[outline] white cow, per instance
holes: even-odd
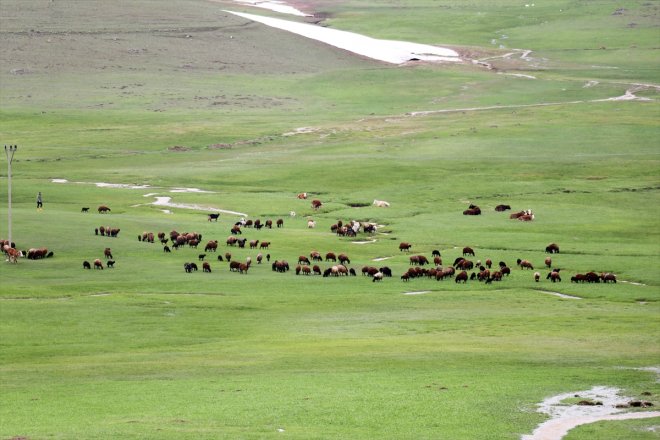
[[[308,228],[315,228],[316,224],[316,221],[310,219],[307,224],[308,226]]]
[[[382,200],[377,200],[375,199],[372,204],[378,207],[389,207],[390,205],[390,203],[386,201]]]

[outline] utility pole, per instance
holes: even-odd
[[[5,144],[5,152],[7,157],[8,165],[8,237],[10,248],[12,244],[12,203],[11,182],[12,174],[11,174],[13,158],[15,153],[17,149],[17,145],[9,145],[9,147]]]

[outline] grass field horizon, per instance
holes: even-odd
[[[616,388],[627,399],[650,401],[657,412],[660,326],[660,191],[657,27],[660,23],[660,1],[552,1],[532,6],[513,2],[311,0],[291,3],[318,15],[312,18],[289,17],[227,1],[186,0],[121,2],[60,0],[0,1],[0,131],[4,144],[19,144],[12,167],[12,238],[19,249],[47,247],[54,257],[0,264],[0,439],[84,438],[520,439],[549,418],[536,408],[547,397],[601,386]],[[224,9],[308,22],[376,37],[451,47],[466,57],[466,63],[387,65],[230,15]],[[446,268],[467,245],[475,250],[474,260],[506,261],[512,272],[500,282],[399,279],[410,267],[409,257],[440,251]],[[659,418],[580,425],[563,438],[658,439]],[[284,219],[284,228],[243,228],[242,238],[270,242],[271,261],[255,264],[258,250],[224,244],[239,216],[221,212],[218,223],[206,219],[216,209],[249,214],[248,219]],[[347,254],[356,277],[295,276],[296,261],[313,250]],[[162,244],[137,241],[143,231],[202,233],[201,246],[164,252]],[[377,233],[340,238],[329,229],[339,220],[377,223]],[[569,277],[590,271],[616,273],[617,284],[575,284]],[[0,167],[0,238],[7,238],[7,167]],[[493,209],[500,203],[534,211],[534,222],[521,222]],[[112,249],[116,267],[84,271],[82,262],[102,258],[105,246]],[[234,273],[215,257],[228,252],[237,261],[254,260],[247,274]],[[360,273],[363,266],[390,267],[394,276],[377,283]],[[561,283],[546,281],[548,255],[561,270]],[[271,262],[285,259],[292,269],[284,274],[271,271]],[[121,228],[117,238],[95,235],[99,226]],[[198,256],[204,252],[213,272],[203,274]],[[481,206],[481,216],[463,216],[470,203]],[[153,205],[158,196],[189,208]],[[217,253],[203,251],[208,240],[219,240]],[[518,258],[532,261],[534,271],[515,266]],[[184,261],[200,265],[197,273],[184,273]],[[38,190],[44,194],[44,210],[35,210]],[[558,243],[559,254],[545,254],[546,245]],[[372,206],[374,199],[389,201],[389,209]],[[398,250],[403,241],[413,243],[410,254]],[[310,199],[322,200],[322,209],[312,210]],[[103,203],[113,210],[106,215],[95,211]],[[316,262],[324,270],[334,263]]]

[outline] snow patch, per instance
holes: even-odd
[[[450,49],[424,44],[390,40],[381,40],[350,32],[303,23],[293,22],[280,19],[224,10],[226,12],[279,29],[283,30],[370,58],[393,64],[401,64],[411,61],[448,62],[456,62],[461,61],[458,53]]]

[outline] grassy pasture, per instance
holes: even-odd
[[[532,61],[492,58],[495,72],[472,65],[391,67],[235,18],[221,9],[250,10],[223,2],[188,0],[135,2],[6,0],[0,1],[0,133],[5,142],[19,144],[12,171],[13,237],[19,248],[49,247],[55,258],[0,265],[0,438],[267,438],[518,439],[546,419],[534,406],[548,396],[603,385],[621,388],[624,395],[659,403],[657,374],[639,369],[659,366],[660,197],[657,87],[637,92],[652,101],[597,101],[623,95],[635,82],[659,83],[656,48],[659,2],[627,2],[623,15],[614,15],[619,3],[555,1],[529,8],[515,2],[399,1],[307,2],[328,16],[323,24],[379,37],[448,45],[481,58],[500,57],[514,48],[533,50]],[[182,263],[196,260],[204,246],[164,253],[161,245],[137,242],[142,231],[197,231],[240,261],[259,251],[224,246],[237,215],[222,214],[219,223],[208,222],[204,211],[153,206],[154,196],[171,196],[173,202],[247,213],[250,218],[284,218],[284,229],[245,230],[245,238],[272,242],[269,254],[292,264],[311,251],[347,253],[359,276],[339,279],[273,273],[269,263],[254,264],[247,275],[232,273],[209,252],[212,273],[185,274]],[[397,250],[399,241],[413,242],[413,254],[429,255],[438,248],[447,266],[470,245],[482,261],[530,259],[544,277],[537,285],[530,271],[513,268],[511,276],[491,285],[417,279],[404,283],[397,278],[409,267],[408,255]],[[657,419],[590,424],[572,430],[566,439],[607,438],[657,439]],[[373,221],[382,226],[376,235],[341,239],[329,231],[337,219]],[[617,273],[617,285],[570,284],[570,275],[591,270]],[[552,265],[562,268],[563,283],[545,281],[544,248],[551,241],[561,245]],[[493,210],[499,202],[536,212],[535,222],[521,223]],[[81,261],[101,258],[104,247],[111,247],[117,263],[114,269],[83,271]],[[358,273],[363,265],[391,266],[396,277],[376,283]],[[325,202],[318,213],[294,195],[303,190]],[[122,228],[118,239],[94,235],[100,225]],[[150,185],[145,189],[99,188],[94,182]],[[462,216],[469,201],[482,207],[482,217]],[[0,190],[0,217],[6,219],[7,193]],[[35,211],[36,191],[44,192],[44,211]],[[390,209],[372,207],[373,198],[391,201]],[[112,206],[110,215],[96,213],[99,204]],[[183,186],[210,192],[170,192]],[[318,221],[316,229],[307,229],[308,216]],[[537,79],[506,75],[519,72]],[[0,238],[8,233],[2,220]]]

